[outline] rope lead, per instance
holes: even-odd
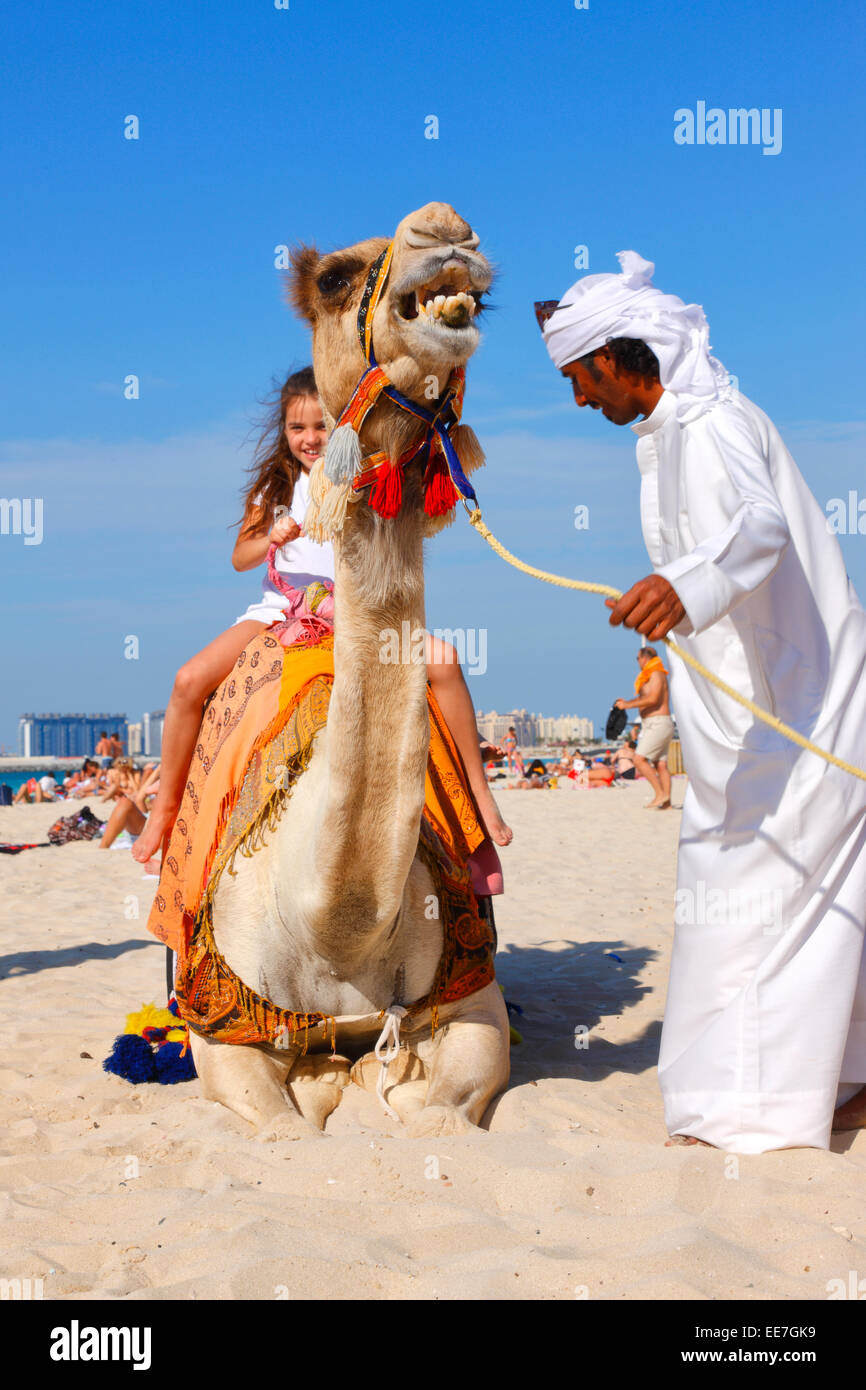
[[[699,661],[670,639],[661,639],[670,651],[691,667],[713,685],[781,735],[833,765],[866,782],[866,770],[848,763],[823,749],[741,694],[711,672]],[[471,524],[501,558],[519,570],[539,580],[559,587],[600,594],[615,599],[622,597],[622,592],[610,586],[583,581],[573,580],[543,571],[527,564],[509,552],[493,534],[482,519],[480,508],[471,509],[464,503]]]

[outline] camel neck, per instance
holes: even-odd
[[[423,510],[410,504],[397,517],[385,522],[362,505],[351,509],[341,536],[335,545],[335,673],[327,726],[327,797],[317,842],[317,861],[326,895],[316,915],[329,952],[352,959],[389,931],[401,904],[408,872],[415,856],[424,797],[429,735],[426,689],[423,564]]]

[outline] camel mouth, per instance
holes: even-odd
[[[481,310],[483,306],[480,294],[473,290],[469,273],[462,270],[449,271],[399,296],[397,300],[397,313],[405,320],[421,320],[433,325],[453,330],[467,327]]]

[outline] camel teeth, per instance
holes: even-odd
[[[416,300],[418,315],[422,314],[430,321],[438,320],[443,314],[447,317],[459,307],[465,309],[469,317],[474,317],[477,311],[477,306],[474,297],[467,291],[461,290],[453,294],[446,295],[442,293],[429,297],[426,301],[422,299],[420,294],[416,292]]]
[[[473,317],[475,310],[474,299],[462,291],[447,297],[442,307],[441,314],[451,323],[452,317],[456,318],[461,314],[465,315],[464,322]]]

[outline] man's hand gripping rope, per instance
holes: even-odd
[[[866,781],[866,770],[848,763],[810,741],[722,681],[695,658],[665,635],[687,615],[673,587],[662,576],[653,575],[639,581],[625,594],[610,586],[569,579],[540,570],[518,559],[499,542],[483,521],[480,508],[471,508],[464,502],[470,523],[501,558],[521,571],[553,585],[607,596],[607,607],[611,609],[610,625],[623,624],[655,641],[664,641],[668,649],[712,684],[786,738],[861,780]]]

